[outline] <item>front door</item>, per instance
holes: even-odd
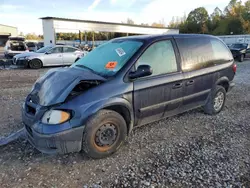
[[[162,41],[156,42],[149,47],[147,49],[138,60],[136,63],[136,67],[145,64],[150,65],[153,71],[153,74],[147,77],[140,78],[134,81],[134,107],[137,125],[141,125],[146,124],[177,113],[182,104],[183,86],[182,82],[183,78],[178,66],[172,41],[170,40],[166,40]]]
[[[44,66],[48,66],[49,64],[49,66],[58,65],[63,65],[63,47],[55,47],[53,48],[47,52],[44,56],[43,63]]]

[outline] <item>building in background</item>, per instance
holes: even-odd
[[[146,26],[130,24],[118,23],[106,22],[96,21],[84,20],[72,19],[52,17],[44,17],[40,19],[42,19],[43,29],[44,44],[47,45],[51,44],[55,44],[59,41],[56,41],[56,33],[59,32],[69,32],[78,33],[78,31],[80,36],[82,31],[83,32],[93,32],[93,43],[94,41],[94,32],[105,32],[122,33],[126,33],[127,35],[132,34],[179,34],[179,29],[173,29],[162,27],[158,27]],[[87,40],[85,37],[85,42],[87,42]],[[81,43],[81,39],[79,38],[79,39]]]
[[[217,36],[219,37],[227,44],[241,43],[245,43],[250,44],[250,35],[227,35],[223,36]]]
[[[7,41],[9,36],[16,36],[18,35],[18,31],[17,27],[9,26],[0,24],[0,46],[4,46],[6,42]]]

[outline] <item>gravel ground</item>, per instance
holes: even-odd
[[[115,154],[105,159],[99,160],[93,160],[80,153],[53,156],[40,153],[24,140],[20,140],[7,146],[0,148],[0,181],[1,187],[120,187],[242,187],[250,187],[250,115],[250,60],[238,64],[238,71],[235,80],[236,86],[228,96],[225,108],[219,115],[213,116],[206,115],[199,109],[195,110],[148,125],[135,129],[123,147]],[[20,113],[21,103],[29,91],[33,82],[48,69],[39,70],[0,70],[0,112],[2,116],[0,123],[0,137],[22,128]]]

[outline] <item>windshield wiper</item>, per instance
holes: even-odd
[[[76,66],[75,64],[75,66],[86,69],[90,71],[95,74],[99,75],[97,72],[90,68],[84,65],[77,64]]]

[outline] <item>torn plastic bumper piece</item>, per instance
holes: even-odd
[[[40,134],[31,129],[29,126],[25,125],[25,129],[27,134],[27,138],[30,143],[38,150],[43,153],[50,154],[62,154],[74,152],[78,152],[81,150],[82,146],[82,139],[83,127],[73,128],[59,133],[53,134]]]
[[[16,132],[9,135],[10,136],[0,138],[0,146],[4,146],[18,139],[24,139],[26,138],[25,135],[26,137],[25,133],[25,129],[23,128],[21,129]]]

